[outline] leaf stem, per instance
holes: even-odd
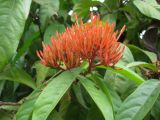
[[[7,102],[0,101],[0,106],[7,105],[15,106],[19,106],[21,104],[19,103]]]

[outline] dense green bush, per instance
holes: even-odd
[[[0,120],[160,120],[160,80],[160,35],[159,31],[160,23],[160,2],[155,0],[32,0],[0,0]],[[45,45],[51,44],[50,38],[58,33],[63,33],[66,28],[70,28],[75,22],[80,24],[80,18],[86,23],[91,22],[90,15],[97,15],[104,23],[107,21],[111,24],[115,25],[114,29],[120,31],[125,24],[126,28],[119,39],[120,45],[125,48],[123,53],[123,57],[114,66],[110,66],[107,64],[95,65],[93,70],[89,67],[91,66],[89,59],[84,59],[78,67],[71,69],[63,70],[53,67],[47,67],[41,63],[39,58],[36,53],[36,50],[43,50],[46,48],[42,44],[42,40]],[[113,52],[106,50],[107,53],[116,54],[117,49]],[[67,43],[68,47],[61,48],[65,50],[71,46]],[[75,57],[76,51],[73,52],[73,57]],[[76,21],[76,15],[78,16],[78,20]],[[94,39],[94,34],[87,34],[93,36]],[[80,56],[81,60],[84,57]],[[85,39],[85,36],[81,37]]]

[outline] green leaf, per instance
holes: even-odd
[[[97,84],[100,88],[106,95],[108,97],[109,101],[112,106],[112,108],[113,108],[111,96],[107,86],[101,81],[103,80],[99,78],[97,74],[92,74],[92,79],[96,81]]]
[[[54,23],[49,26],[48,27],[45,32],[44,37],[44,43],[47,44],[51,43],[51,39],[50,41],[51,36],[55,36],[56,34],[56,32],[61,33],[65,30],[65,26],[62,24],[56,23]]]
[[[131,62],[133,63],[129,63],[126,67],[128,68],[133,67],[144,67],[152,70],[156,72],[159,70],[157,69],[156,65],[144,62]]]
[[[27,38],[29,39],[25,41],[23,45],[18,51],[18,52],[15,57],[13,61],[14,64],[27,50],[28,48],[29,50],[29,48],[32,44],[32,43],[34,40],[35,39],[41,34],[38,32],[34,33],[30,38]]]
[[[18,112],[16,114],[16,120],[29,120],[29,119],[31,116],[33,111],[33,107],[36,101],[44,86],[43,84],[42,86],[41,86],[36,89],[27,97],[26,97],[24,102],[20,107],[18,110]]]
[[[133,2],[136,7],[138,8],[141,13],[149,17],[154,18],[160,20],[160,5],[156,3],[156,0],[147,0],[143,1],[139,0],[134,0]]]
[[[82,76],[79,76],[78,79],[79,79],[81,83],[89,94],[98,107],[102,113],[105,119],[106,120],[114,120],[114,118],[112,106],[109,99],[104,92],[101,91],[103,90],[96,88],[96,84],[93,83],[93,82],[86,78]]]
[[[73,90],[77,99],[77,100],[84,108],[88,109],[88,108],[85,102],[82,92],[81,88],[81,84],[77,83],[76,86],[74,83],[73,88]]]
[[[83,69],[83,72],[87,72],[87,71],[89,67],[89,62],[86,60],[85,60],[81,63],[80,68]]]
[[[105,0],[104,3],[106,8],[110,11],[117,9],[118,9],[120,2],[119,0],[111,0],[113,1],[109,0]]]
[[[64,120],[85,120],[88,112],[88,110],[84,109],[79,103],[78,105],[76,100],[72,100],[72,101],[69,105],[66,111],[64,116]]]
[[[125,47],[123,54],[123,55],[122,59],[116,64],[120,64],[124,66],[125,66],[130,63],[133,62],[134,62],[134,58],[132,54],[132,53],[128,47],[123,45],[124,44],[120,44]]]
[[[137,47],[133,45],[128,45],[128,46],[131,51],[133,55],[135,60],[138,61],[142,61],[151,63],[152,62],[152,58],[147,54],[146,53],[145,51],[140,48]],[[153,60],[153,62],[154,62],[154,61]]]
[[[35,82],[34,81],[30,75],[28,74],[23,70],[15,66],[14,66],[10,68],[1,73],[0,74],[0,80],[4,80],[15,81],[26,85],[34,89],[35,88],[36,88]]]
[[[80,69],[78,68],[76,69],[74,69],[63,72],[62,74],[55,78],[46,86],[41,94],[38,98],[35,104],[35,106],[33,112],[32,120],[46,120],[49,115],[51,112],[55,107],[65,93],[71,85],[72,83],[80,72]]]
[[[3,89],[5,84],[5,80],[1,81],[0,82],[0,97],[2,93],[2,91]]]
[[[68,113],[66,112],[70,112],[67,110],[71,107],[69,107],[72,101],[71,102],[72,97],[71,99],[71,93],[70,95],[71,91],[70,90],[72,89],[69,89],[63,96],[60,101],[58,105],[59,109],[58,107],[58,111],[62,117],[63,116],[65,119],[66,120],[68,119],[65,117],[64,116]],[[52,113],[54,111],[53,109]],[[73,85],[74,85],[74,84],[73,83]]]
[[[130,79],[122,75],[111,70],[106,70],[106,73],[104,77],[104,81],[105,83],[108,87],[109,89],[110,87],[110,92],[113,97],[113,107],[116,109],[113,109],[117,111],[117,108],[119,108],[122,102],[121,99],[124,99],[134,91],[137,86],[135,82],[132,80],[128,80]],[[112,91],[116,94],[115,92],[117,91],[118,92],[118,96],[115,96],[112,92]],[[118,97],[122,97],[120,98],[118,100]]]
[[[120,97],[117,92],[112,88],[114,87],[110,85],[110,87],[108,83],[107,86],[105,83],[106,87],[108,87],[109,91],[109,92],[111,96],[113,107],[115,114],[117,112],[122,103],[122,101]]]
[[[160,120],[160,96],[159,96],[154,105],[151,112],[152,116],[156,119],[154,120]]]
[[[0,111],[0,117],[1,115],[0,119],[3,120],[12,120],[12,118],[11,114],[8,113],[4,111]]]
[[[104,120],[103,116],[99,109],[98,108],[94,103],[89,110],[88,114],[87,115],[87,119],[85,120]]]
[[[60,5],[59,0],[33,0],[36,2],[39,4],[40,4],[40,19],[42,27],[44,27],[48,24],[47,23],[51,17],[52,15],[57,14],[57,13],[59,9],[59,3]]]
[[[41,85],[42,83],[45,79],[48,74],[48,73],[50,69],[50,68],[45,66],[38,61],[34,64],[33,68],[37,69],[36,70],[36,82],[37,86]]]
[[[102,19],[105,23],[107,20],[107,22],[116,24],[117,16],[117,14],[108,14],[104,16],[103,17]]]
[[[116,120],[142,120],[151,109],[153,105],[158,97],[160,92],[160,81],[154,80],[150,80],[145,82],[136,89],[131,95],[126,98],[121,107],[120,107],[116,116]]]
[[[90,11],[90,7],[95,6],[101,4],[99,1],[85,0],[80,0],[74,5],[73,10],[78,16],[78,17],[82,18],[88,16],[89,16]]]
[[[60,113],[54,110],[53,112],[52,110],[52,112],[47,119],[48,120],[63,120],[63,118],[62,118]]]
[[[138,85],[143,83],[145,80],[140,76],[131,70],[121,66],[119,69],[119,70],[114,69],[109,67],[102,66],[98,66],[98,68],[101,68],[113,71],[114,72],[122,75],[126,77],[127,78],[128,78],[133,81],[137,84],[138,84]]]
[[[99,86],[109,99],[110,100],[110,104],[112,105],[114,111],[116,112],[119,107],[120,106],[122,102],[120,98],[114,89],[111,87],[114,87],[110,85],[109,81],[106,81],[98,76],[97,74],[94,75],[93,73],[92,76],[93,78]],[[113,77],[112,79],[114,79]]]
[[[0,56],[1,54],[0,63],[0,71],[9,63],[16,52],[16,50],[18,46],[20,38],[23,32],[24,27],[26,19],[27,19],[30,8],[31,2],[31,0],[0,0],[0,27]]]
[[[151,52],[143,50],[144,53],[149,57],[152,62],[153,63],[157,61],[157,55],[153,52]]]

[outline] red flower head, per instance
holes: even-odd
[[[81,20],[79,25],[78,22],[70,28],[67,28],[63,33],[55,35],[57,36],[55,37],[51,37],[52,44],[48,45],[44,45],[42,42],[43,47],[43,51],[37,51],[37,54],[41,60],[41,63],[47,66],[52,66],[58,68],[64,68],[62,67],[64,64],[67,69],[68,69],[79,66],[82,61],[84,60],[88,60],[90,67],[93,67],[95,63],[95,59],[99,60],[100,64],[106,65],[107,66],[111,66],[118,62],[119,59],[121,59],[124,48],[125,47],[121,47],[119,42],[117,42],[120,36],[123,32],[125,28],[125,25],[121,30],[119,35],[118,36],[118,32],[114,32],[114,24],[109,24],[108,22],[104,23],[100,21],[99,16],[95,16],[91,15],[90,20],[91,18],[91,22],[87,22],[85,25]]]

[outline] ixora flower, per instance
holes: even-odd
[[[80,66],[81,62],[84,60],[88,60],[91,69],[97,62],[102,65],[108,66],[112,66],[116,64],[122,57],[122,52],[123,54],[124,47],[121,46],[119,42],[117,42],[119,38],[123,32],[125,28],[125,25],[121,30],[119,34],[118,35],[118,31],[114,32],[114,24],[109,24],[108,22],[104,23],[100,20],[99,16],[95,16],[91,15],[90,20],[91,18],[90,22],[84,23],[81,19],[79,25],[77,21],[72,27],[66,29],[65,32],[61,33],[62,34],[57,33],[57,35],[51,37],[52,44],[46,45],[45,46],[43,42],[42,41],[43,51],[37,51],[37,54],[41,61],[41,63],[47,66],[54,67],[62,69],[69,69]]]

